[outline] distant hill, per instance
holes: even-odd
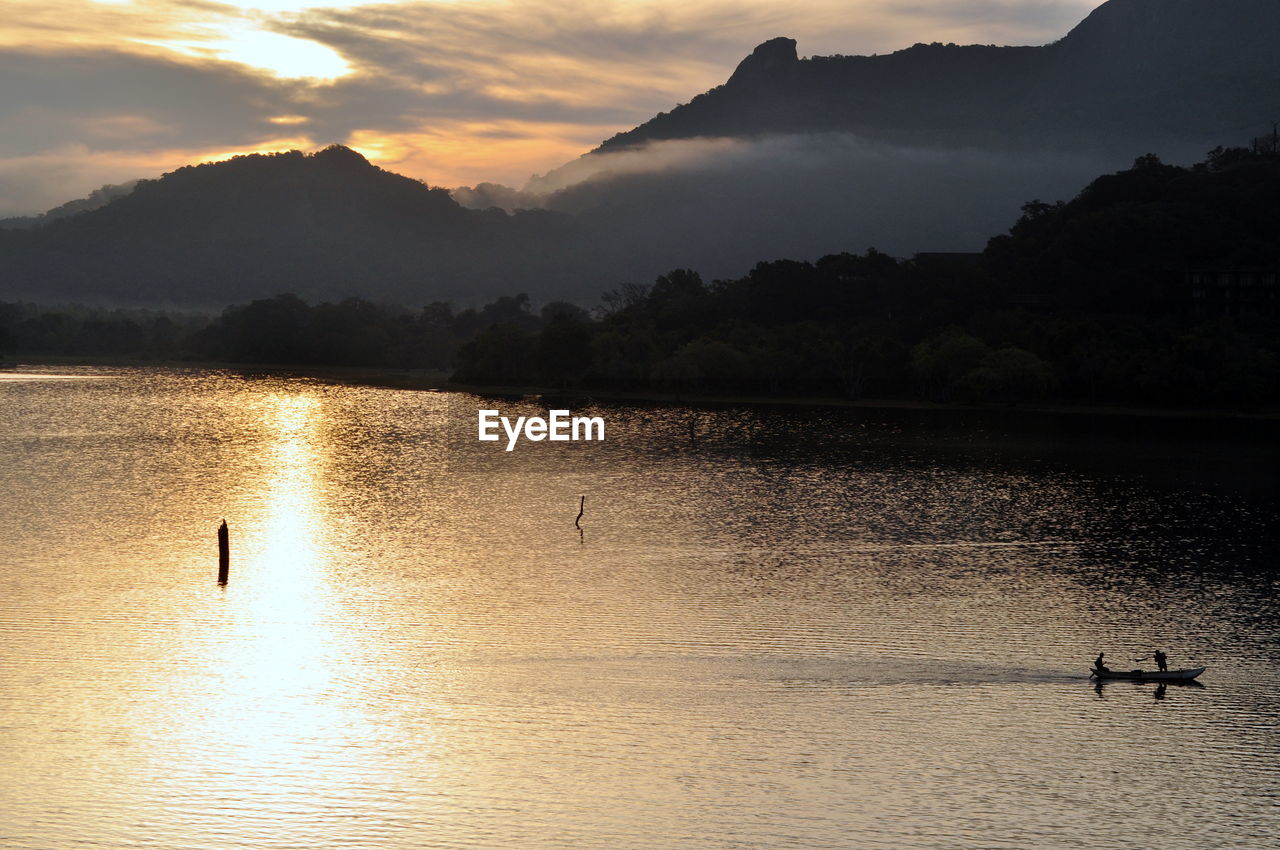
[[[1280,4],[1272,0],[1108,0],[1061,40],[1038,48],[920,44],[888,55],[798,58],[794,40],[780,37],[759,45],[724,84],[603,143],[597,152],[612,152],[659,140],[821,132],[847,132],[885,141],[936,146],[1031,147],[1159,147],[1167,155],[1198,156],[1223,139],[1245,139],[1280,118],[1280,64],[1274,60],[1280,30]]]
[[[333,146],[309,155],[298,152],[241,156],[222,162],[184,167],[159,179],[140,181],[133,191],[100,207],[25,230],[0,230],[0,297],[182,306],[221,305],[233,300],[289,291],[317,298],[338,298],[354,294],[423,303],[437,299],[470,300],[510,289],[513,269],[524,285],[572,289],[583,256],[567,248],[578,243],[572,218],[547,211],[510,214],[463,209],[444,190],[377,168],[349,148]]]
[[[1096,178],[1069,202],[1028,204],[1009,232],[991,239],[984,255],[995,284],[1005,292],[1046,296],[1059,308],[1088,312],[1120,311],[1151,316],[1186,307],[1188,273],[1208,273],[1229,283],[1214,282],[1203,294],[1202,312],[1262,308],[1276,316],[1275,276],[1280,262],[1280,134],[1257,138],[1251,148],[1215,149],[1205,161],[1190,168],[1168,165],[1151,156],[1139,158],[1130,169]]]

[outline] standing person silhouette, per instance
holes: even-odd
[[[1167,655],[1158,649],[1153,652],[1153,658],[1157,664],[1160,672],[1167,672]]]

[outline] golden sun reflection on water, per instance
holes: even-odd
[[[246,427],[259,433],[249,450],[257,452],[258,479],[240,495],[237,516],[228,517],[231,533],[231,567],[229,584],[212,594],[203,622],[208,631],[203,642],[208,654],[204,669],[184,677],[189,703],[175,715],[179,727],[172,743],[184,751],[184,760],[203,777],[203,794],[210,800],[249,800],[252,819],[224,825],[241,834],[252,834],[252,821],[301,830],[323,811],[323,802],[365,777],[364,766],[347,762],[344,749],[333,743],[362,733],[359,707],[350,692],[353,677],[344,673],[355,650],[342,628],[341,603],[330,584],[335,566],[326,535],[321,479],[326,457],[324,400],[317,394],[280,392],[249,398],[243,408]],[[216,812],[210,812],[208,828],[218,828]],[[172,763],[171,749],[163,756]]]
[[[255,601],[266,604],[261,613],[288,611],[292,608],[305,607],[306,601],[318,591],[325,566],[318,488],[322,450],[320,400],[314,396],[277,394],[265,400],[262,419],[269,433],[273,435],[265,461],[266,475],[259,498],[260,550],[247,566],[254,578]]]
[[[320,399],[306,395],[275,394],[264,399],[257,412],[270,435],[263,461],[265,475],[253,500],[255,513],[243,519],[244,552],[238,558],[233,537],[231,584],[226,591],[233,631],[229,636],[224,677],[235,687],[226,694],[230,698],[297,698],[323,690],[332,672],[325,655],[336,636],[329,626],[335,615],[326,594],[326,553],[318,483],[322,452]]]

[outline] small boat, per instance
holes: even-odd
[[[1193,680],[1203,673],[1208,667],[1199,667],[1165,671],[1146,671],[1138,669],[1128,671],[1110,670],[1103,672],[1091,670],[1091,676],[1100,679],[1120,679],[1140,681],[1166,681]]]

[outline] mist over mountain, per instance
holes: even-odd
[[[722,85],[603,143],[599,148],[517,189],[489,183],[448,191],[378,169],[347,148],[253,156],[181,169],[90,209],[0,224],[0,298],[206,307],[290,290],[313,300],[360,296],[419,304],[447,298],[471,305],[504,293],[527,291],[538,301],[569,298],[586,302],[622,281],[647,281],[674,268],[697,268],[709,278],[739,276],[761,259],[805,259],[872,246],[900,257],[924,251],[977,251],[1016,220],[1023,202],[1069,198],[1099,174],[1117,171],[1150,151],[1171,162],[1192,162],[1217,145],[1245,143],[1280,118],[1280,72],[1272,42],[1280,27],[1280,4],[1270,0],[1109,0],[1059,42],[1039,47],[918,45],[885,56],[800,58],[791,38],[775,38],[755,48]]]
[[[1025,200],[1069,198],[1097,174],[1117,171],[1149,151],[1171,162],[1193,162],[1217,145],[1241,143],[1267,130],[1280,115],[1280,64],[1273,61],[1275,35],[1280,32],[1280,4],[1265,0],[1109,0],[1059,41],[1039,48],[921,44],[887,55],[799,58],[795,41],[778,37],[762,44],[738,66],[726,83],[603,143],[598,149],[527,184],[516,200],[540,197],[542,207],[587,217],[602,227],[646,234],[653,252],[721,276],[741,273],[744,244],[758,256],[815,257],[828,250],[874,246],[900,256],[922,251],[976,251],[1007,226]],[[512,201],[490,191],[491,202]]]
[[[1275,39],[1280,32],[1280,5],[1270,0],[1108,0],[1059,41],[1039,48],[921,44],[883,56],[838,56],[798,58],[794,40],[779,37],[758,46],[724,84],[603,143],[596,153],[619,151],[657,141],[703,137],[755,137],[774,134],[843,133],[908,146],[977,147],[1002,150],[1082,149],[1113,150],[1158,145],[1167,158],[1197,157],[1225,137],[1244,138],[1280,118],[1280,64],[1274,62]]]

